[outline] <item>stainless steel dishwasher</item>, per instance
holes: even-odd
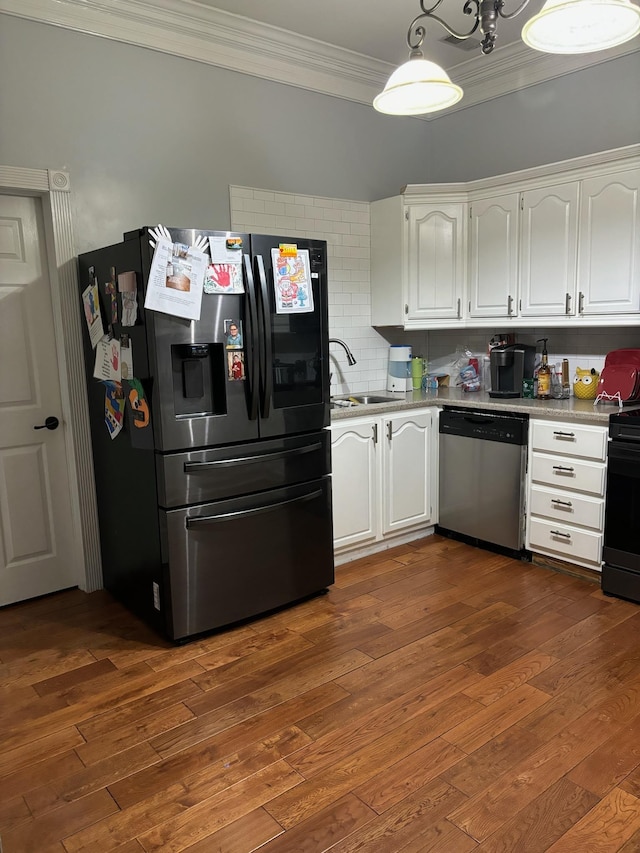
[[[516,552],[522,551],[524,544],[524,519],[526,456],[528,433],[528,415],[469,409],[444,408],[439,417],[439,524],[435,529],[444,535],[456,534],[477,544],[488,543]]]

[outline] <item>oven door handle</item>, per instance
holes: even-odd
[[[205,526],[215,523],[227,521],[268,512],[276,510],[291,504],[304,502],[312,500],[322,495],[322,490],[319,489],[305,495],[272,504],[234,512],[224,513],[202,517],[186,517],[186,528],[189,529]]]
[[[203,472],[221,467],[231,467],[241,465],[274,460],[285,459],[289,457],[303,455],[318,450],[322,448],[322,442],[315,442],[315,443],[302,447],[285,450],[274,453],[268,453],[251,456],[220,460],[215,460],[204,462],[188,462],[184,463],[184,472],[188,474]]]

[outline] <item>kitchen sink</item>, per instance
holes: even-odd
[[[397,402],[396,398],[377,395],[358,394],[354,394],[340,398],[335,398],[338,400],[342,399],[356,404],[365,405],[381,403]]]

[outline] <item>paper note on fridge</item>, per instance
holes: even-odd
[[[93,374],[95,378],[105,381],[111,380],[120,382],[121,378],[120,345],[118,339],[110,339],[105,335],[98,343],[96,347],[96,356]]]
[[[144,308],[191,320],[200,320],[204,278],[209,256],[186,245],[175,243],[161,237],[157,242],[150,270]]]
[[[298,250],[295,246],[293,252],[287,250],[286,243],[279,249],[271,249],[273,267],[276,313],[304,313],[313,312],[314,308],[310,273],[309,254],[308,250]]]

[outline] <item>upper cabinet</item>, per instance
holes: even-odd
[[[578,313],[583,315],[620,314],[638,313],[640,309],[640,168],[628,171],[586,179],[582,183],[580,218],[578,277],[579,282]]]
[[[576,259],[577,249],[579,182],[575,181],[526,191],[521,194],[519,271],[519,291],[518,316],[525,318],[567,317],[574,314],[576,307]]]
[[[479,198],[471,203],[470,208],[469,316],[473,318],[512,318],[516,312],[517,298],[518,220],[519,194],[512,193],[483,199]]]
[[[467,202],[433,198],[428,204],[420,199],[400,196],[371,203],[371,289],[373,325],[399,325],[418,328],[457,325],[462,318],[464,291],[466,250],[465,230]]]
[[[467,184],[410,186],[403,195],[371,203],[371,289],[373,325],[397,325],[406,328],[479,327],[494,326],[496,320],[508,321],[511,327],[538,325],[628,325],[631,315],[640,315],[640,145]]]
[[[472,201],[470,205],[470,265],[468,314],[470,318],[545,318],[572,315],[574,311],[576,286],[576,261],[579,185],[577,181]]]

